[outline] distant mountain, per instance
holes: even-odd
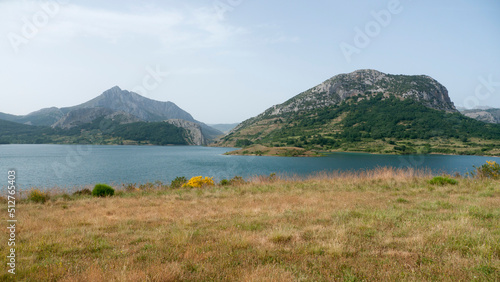
[[[500,123],[500,109],[490,108],[486,108],[488,109],[460,109],[460,112],[464,115],[468,117],[473,118],[477,120],[489,123],[496,123],[496,124]]]
[[[458,112],[448,95],[447,89],[433,78],[423,75],[414,76],[385,74],[375,70],[359,70],[348,74],[337,75],[281,104],[273,106],[257,116],[241,123],[217,144],[224,146],[242,147],[257,144],[269,146],[293,146],[308,149],[375,152],[390,153],[409,153],[426,152],[486,154],[500,152],[496,147],[500,136],[500,127],[490,125],[465,117]],[[483,151],[474,151],[484,148],[467,143],[473,138],[493,140],[494,144]],[[443,139],[457,141],[455,145],[444,145],[438,142]]]
[[[473,110],[483,110],[494,109],[494,108],[487,106],[476,106]],[[464,107],[457,106],[456,108],[461,112],[466,110],[470,110]]]
[[[55,107],[47,108],[36,111],[24,116],[20,116],[2,113],[0,113],[0,119],[29,125],[42,126],[49,126],[53,124],[63,117],[64,113],[59,109]]]
[[[123,129],[122,125],[135,123],[133,127],[125,127],[135,132],[135,141],[147,141],[147,136],[138,136],[137,134],[152,133],[151,128],[155,127],[162,132],[170,132],[181,133],[173,131],[170,127],[182,127],[182,137],[186,140],[185,144],[204,145],[215,138],[222,135],[222,132],[194,119],[191,115],[171,102],[161,102],[143,97],[135,93],[123,90],[116,86],[93,99],[77,106],[61,108],[48,108],[37,111],[24,116],[18,116],[0,113],[0,119],[8,121],[30,125],[52,127],[54,131],[46,131],[44,138],[36,138],[37,142],[56,142],[49,136],[72,136],[71,142],[76,142],[73,137],[78,130],[85,131],[89,129],[100,131],[100,134],[108,134],[115,142],[119,136],[107,128],[96,128],[96,121],[105,124],[112,124],[114,128],[119,127]],[[158,138],[156,143],[167,144],[167,139]],[[137,130],[141,123],[149,130]],[[179,120],[175,124],[171,122],[163,123],[163,121]],[[0,138],[5,136],[0,126]],[[29,137],[26,142],[31,142],[34,136]],[[132,136],[120,131],[125,136]],[[168,127],[167,131],[162,129]],[[147,124],[152,123],[157,125]]]
[[[195,122],[194,118],[188,113],[180,108],[172,102],[165,102],[157,101],[147,98],[135,93],[120,89],[118,86],[116,86],[104,92],[99,96],[87,102],[73,107],[61,108],[62,113],[67,113],[76,109],[89,108],[106,108],[131,114],[144,121],[161,121],[169,119],[181,119]]]
[[[237,126],[240,124],[238,123],[234,123],[232,124],[208,124],[209,126],[218,130],[226,134],[228,133]]]
[[[120,89],[117,85],[93,99],[77,106],[61,108],[60,109],[55,107],[43,109],[29,114],[25,116],[17,116],[0,113],[0,119],[7,120],[32,125],[38,125],[53,126],[68,114],[76,110],[97,108],[100,109],[107,109],[120,112],[127,113],[136,117],[142,121],[161,121],[171,119],[181,119],[191,121],[195,121],[191,115],[180,108],[172,102],[161,102],[146,98],[135,93]],[[79,111],[71,114],[75,124],[79,122],[74,118],[80,116],[84,120],[89,118],[82,115],[84,112]],[[95,116],[93,112],[86,112]]]

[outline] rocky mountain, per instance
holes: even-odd
[[[329,79],[319,85],[308,90],[290,99],[284,103],[273,107],[267,110],[264,114],[273,115],[310,110],[329,106],[337,104],[349,98],[359,96],[360,99],[382,93],[386,97],[393,95],[401,99],[412,99],[418,101],[431,108],[453,112],[457,111],[450,99],[446,88],[438,82],[430,77],[423,75],[418,76],[396,75],[385,74],[379,71],[366,69],[368,70],[360,70],[347,74],[340,74]]]
[[[257,144],[276,147],[293,146],[307,149],[328,150],[349,150],[390,153],[401,151],[411,153],[420,150],[428,152],[440,138],[451,139],[460,139],[460,142],[468,142],[469,138],[484,138],[500,140],[500,127],[488,126],[481,122],[465,117],[458,112],[448,95],[447,89],[433,78],[423,75],[410,76],[385,74],[375,70],[360,70],[347,74],[337,75],[314,87],[295,96],[281,104],[273,106],[257,116],[241,123],[220,141],[218,145],[242,147]],[[399,146],[398,142],[405,142],[409,140],[419,140],[417,145],[403,145]],[[452,153],[453,149],[444,148],[433,152]]]
[[[358,70],[351,73],[337,75],[312,88],[301,93],[281,104],[273,106],[258,116],[245,121],[232,130],[236,131],[260,120],[269,117],[310,111],[337,105],[351,97],[358,100],[369,99],[375,95],[381,94],[385,97],[394,96],[401,100],[410,99],[418,102],[430,108],[452,112],[458,112],[448,95],[447,89],[433,78],[423,75],[414,76],[404,75],[393,75],[387,74],[374,70],[367,69],[365,70]]]
[[[490,108],[486,109],[461,109],[460,112],[464,115],[471,118],[488,123],[496,123],[496,124],[500,123],[500,109]]]
[[[37,111],[24,116],[18,116],[0,113],[0,119],[28,125],[46,126],[50,126],[55,129],[63,129],[67,130],[78,127],[83,127],[97,120],[106,120],[107,123],[119,124],[123,124],[139,122],[161,122],[167,120],[181,120],[189,122],[189,123],[177,122],[190,128],[194,135],[186,137],[192,139],[195,144],[205,144],[209,141],[223,134],[222,132],[194,119],[190,114],[180,108],[172,102],[165,102],[157,101],[143,97],[135,93],[120,89],[117,85],[93,99],[77,106],[61,108],[52,107]],[[198,131],[190,123],[198,124],[202,135],[202,140],[197,135]]]
[[[169,119],[181,119],[195,122],[194,118],[188,113],[180,108],[172,102],[165,102],[157,101],[141,96],[138,94],[120,89],[117,85],[93,99],[89,101],[76,106],[60,108],[53,107],[40,110],[24,116],[18,116],[0,113],[0,119],[31,125],[53,126],[71,112],[76,110],[97,108],[98,109],[107,109],[132,115],[142,121],[161,121]],[[72,119],[76,122],[75,118],[80,117],[88,122],[90,118],[100,111],[77,111],[71,115]],[[83,116],[86,113],[91,115],[87,117]]]
[[[163,102],[150,99],[129,91],[120,89],[118,85],[104,92],[99,96],[87,102],[73,107],[61,108],[62,113],[68,113],[75,110],[93,108],[106,108],[135,116],[140,120],[150,122],[154,122],[163,121],[171,119],[177,119],[184,120],[196,123],[200,125],[205,140],[211,140],[224,134],[222,132],[194,119],[190,114],[180,108],[172,102]]]

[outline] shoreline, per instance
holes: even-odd
[[[242,154],[247,148],[237,148],[237,150],[227,152],[225,155],[253,156],[262,156],[285,157],[322,157],[326,154],[333,153],[343,153],[350,154],[348,153],[359,154],[382,155],[416,156],[436,155],[453,156],[474,156],[491,157],[500,158],[500,154],[498,155],[480,154],[458,154],[444,153],[434,152],[418,154],[419,153],[411,153],[405,154],[394,152],[390,152],[386,153],[382,152],[351,151],[337,150],[329,150],[325,151],[317,150],[310,150],[299,148],[307,152],[311,152],[315,154],[309,154],[293,156],[289,156],[272,154]],[[288,147],[272,147],[262,146],[269,149],[274,148],[290,148]],[[229,148],[231,147],[215,146],[209,146],[207,147],[222,148]]]

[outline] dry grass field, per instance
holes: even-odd
[[[318,175],[307,179],[286,179],[257,177],[242,185],[173,189],[162,186],[128,192],[120,191],[112,197],[96,198],[52,193],[50,200],[41,205],[24,200],[17,204],[18,225],[16,251],[18,256],[16,276],[3,272],[0,280],[55,281],[212,281],[419,281],[500,281],[500,180],[456,178],[457,185],[434,185],[429,183],[431,176],[423,172],[381,168],[363,173],[338,173]],[[8,230],[2,227],[0,247],[5,270]],[[7,205],[3,200],[0,210],[6,211]]]

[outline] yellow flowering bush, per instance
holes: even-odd
[[[37,189],[33,189],[29,192],[28,199],[29,200],[36,203],[44,203],[50,198],[48,193],[47,192],[43,192]]]
[[[475,167],[476,171],[475,176],[483,178],[487,178],[500,179],[500,164],[499,164],[494,161],[486,161],[486,163],[479,167]]]
[[[213,177],[209,177],[195,176],[197,177],[192,177],[188,182],[182,185],[182,187],[201,188],[199,187],[207,186],[211,186],[215,185],[214,180],[213,182]]]

